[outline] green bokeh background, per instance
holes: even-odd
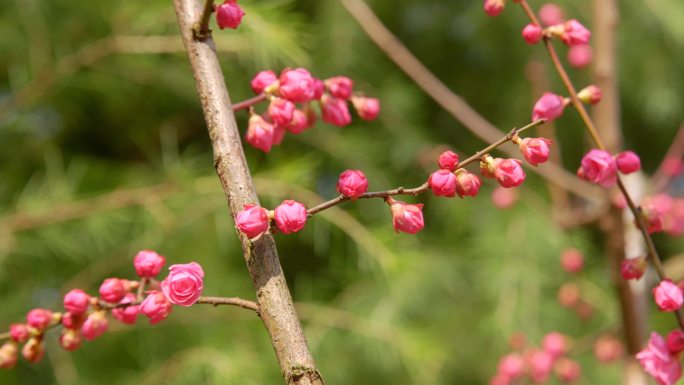
[[[133,277],[132,258],[139,249],[156,249],[172,263],[199,262],[206,268],[205,294],[255,298],[221,188],[212,168],[210,146],[187,59],[181,46],[171,0],[110,2],[8,0],[0,5],[0,316],[0,331],[35,307],[60,308],[62,294],[76,286],[95,293],[100,282],[108,276]],[[565,230],[551,220],[546,182],[530,172],[517,205],[504,211],[494,207],[489,197],[494,185],[487,181],[477,199],[439,199],[427,195],[406,200],[425,203],[426,228],[419,235],[394,234],[387,206],[376,200],[348,203],[313,218],[300,234],[276,236],[282,263],[313,354],[328,384],[486,384],[514,332],[523,332],[533,344],[549,331],[558,330],[581,342],[602,331],[619,329],[619,315],[599,230],[594,226]],[[264,206],[273,207],[286,197],[312,204],[318,197],[332,197],[338,173],[351,167],[365,170],[372,189],[419,185],[434,167],[434,147],[447,146],[468,155],[485,146],[417,87],[368,38],[337,0],[240,0],[248,14],[239,30],[215,33],[226,79],[234,102],[250,97],[249,80],[260,69],[305,66],[320,78],[341,74],[353,77],[357,89],[382,99],[381,119],[371,123],[358,120],[342,129],[323,124],[299,136],[290,135],[268,155],[246,146],[246,153]],[[247,311],[234,308],[176,308],[168,320],[153,328],[142,318],[134,328],[112,323],[111,332],[71,354],[60,349],[55,331],[47,336],[47,357],[37,366],[21,362],[13,371],[0,371],[0,384],[277,384],[283,381],[262,322]],[[524,74],[530,59],[549,63],[541,46],[527,46],[519,36],[526,17],[512,3],[499,18],[486,17],[480,1],[401,0],[369,2],[383,21],[429,69],[503,131],[527,122],[536,95]],[[682,121],[684,98],[684,3],[666,0],[620,1],[619,72],[625,146],[640,153],[647,174],[655,171]],[[569,109],[557,126],[566,169],[575,170],[587,144],[578,116]],[[620,381],[620,365],[597,365],[589,347],[578,344],[573,356],[583,364],[583,383],[605,384]],[[596,312],[584,322],[555,301],[559,285],[576,280]],[[562,250],[573,246],[585,252],[586,270],[572,278],[557,263]],[[559,1],[569,14],[591,26],[591,1]],[[681,251],[682,240],[659,235],[655,240],[665,257]],[[580,86],[591,82],[590,70],[572,70],[572,77]],[[652,328],[665,332],[674,325],[670,317],[657,317]],[[556,75],[547,67],[553,92],[564,93]],[[239,126],[244,130],[247,113],[238,113]]]

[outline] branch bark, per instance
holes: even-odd
[[[229,95],[215,50],[215,46],[211,34],[202,41],[193,39],[193,27],[202,14],[202,4],[197,0],[173,0],[184,44],[188,54],[212,144],[214,155],[214,164],[225,193],[233,217],[248,203],[258,204],[258,199],[246,161],[235,119],[231,108]],[[238,232],[246,262],[256,290],[260,316],[269,334],[286,384],[309,385],[322,385],[323,383],[307,344],[280,264],[274,240],[269,233],[251,242],[243,235]]]

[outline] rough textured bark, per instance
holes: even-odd
[[[173,0],[184,44],[188,53],[214,152],[214,164],[225,193],[233,218],[247,203],[258,203],[258,199],[245,158],[240,136],[231,107],[230,99],[211,36],[200,42],[193,38],[193,25],[199,20],[203,7],[199,0]],[[245,259],[256,290],[259,314],[270,336],[286,384],[309,385],[323,385],[322,380],[309,350],[282,271],[273,237],[268,233],[251,242],[243,234],[239,234]]]

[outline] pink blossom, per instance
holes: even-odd
[[[551,354],[543,350],[535,350],[527,355],[527,365],[530,371],[530,375],[535,382],[540,383],[546,381],[553,367],[554,359]]]
[[[166,279],[161,282],[161,288],[164,294],[171,303],[177,305],[187,307],[192,305],[198,300],[202,293],[203,285],[204,272],[201,266],[197,262],[192,262],[188,264],[176,264],[169,267],[170,272]]]
[[[539,10],[539,17],[542,23],[547,26],[557,25],[563,22],[565,18],[564,12],[562,8],[556,4],[552,3],[545,3]]]
[[[424,221],[422,211],[423,204],[410,204],[403,202],[394,200],[394,199],[390,197],[386,201],[390,204],[390,208],[393,219],[393,225],[395,232],[403,232],[411,234],[414,234],[420,231],[424,226]]]
[[[541,40],[543,36],[543,32],[542,27],[537,24],[529,23],[524,28],[522,31],[522,35],[526,43],[532,45],[537,43]]]
[[[526,175],[521,166],[522,161],[515,159],[504,159],[497,162],[496,167],[494,171],[494,175],[498,183],[503,187],[507,188],[519,186],[525,179]]]
[[[13,342],[5,342],[0,348],[0,368],[7,369],[13,368],[18,360],[18,345]]]
[[[569,47],[567,54],[567,58],[568,62],[572,67],[577,68],[582,68],[588,66],[591,62],[593,58],[593,50],[589,44],[580,44]]]
[[[340,174],[337,186],[337,191],[343,195],[351,198],[356,199],[367,191],[368,187],[368,182],[366,177],[361,170],[347,170]]]
[[[598,338],[594,345],[594,353],[599,362],[605,363],[609,363],[614,361],[621,357],[623,353],[623,347],[621,342],[616,338],[610,335],[604,335]]]
[[[646,257],[642,256],[638,257],[632,258],[627,258],[622,261],[620,270],[622,278],[627,280],[632,279],[640,279],[643,275],[647,267]]]
[[[625,151],[619,153],[615,158],[617,167],[620,172],[624,174],[629,174],[637,171],[641,169],[641,163],[640,159],[638,155],[632,151]]]
[[[451,151],[444,151],[439,155],[438,164],[440,169],[446,169],[450,171],[455,171],[457,166],[459,162],[459,156],[455,153]]]
[[[456,172],[457,183],[456,186],[456,191],[459,197],[470,196],[474,197],[478,194],[481,184],[481,180],[475,175],[463,169],[461,169]]]
[[[532,120],[535,121],[541,119],[545,119],[548,121],[554,120],[561,116],[565,107],[565,100],[562,96],[549,92],[545,92],[537,101],[533,107]]]
[[[28,327],[24,324],[15,323],[10,325],[10,338],[14,341],[20,343],[25,342],[29,338],[30,334]]]
[[[257,205],[249,204],[244,206],[243,210],[238,213],[235,220],[237,228],[247,236],[247,238],[252,239],[269,230],[269,221],[268,210]]]
[[[288,100],[282,98],[275,97],[271,101],[268,107],[268,114],[270,118],[274,125],[279,126],[286,126],[292,121],[295,108],[294,104]]]
[[[379,114],[380,110],[380,104],[379,99],[375,98],[360,96],[351,97],[352,103],[356,111],[360,118],[367,121],[371,121],[376,119]]]
[[[550,155],[550,147],[551,141],[544,138],[524,138],[519,143],[519,147],[527,162],[535,166],[548,160]]]
[[[42,330],[48,327],[52,322],[53,314],[50,310],[39,308],[30,311],[27,315],[27,324],[32,327],[37,329]]]
[[[669,352],[673,355],[675,355],[683,351],[684,351],[684,332],[680,329],[674,329],[667,335],[666,342],[667,347]]]
[[[139,305],[130,305],[125,307],[119,307],[112,309],[112,316],[121,322],[125,324],[131,325],[136,323],[137,318],[139,311]],[[129,292],[126,296],[119,304],[132,304],[136,302],[136,296]]]
[[[678,310],[684,302],[682,291],[676,284],[669,280],[662,280],[653,290],[653,295],[656,303],[661,311],[668,312],[673,312]]]
[[[81,332],[83,336],[87,341],[91,341],[105,333],[107,331],[109,322],[104,311],[95,311],[88,316],[81,329]]]
[[[63,300],[64,304],[64,308],[71,313],[80,314],[84,313],[88,308],[90,301],[90,296],[80,289],[73,289],[65,295]]]
[[[325,80],[324,83],[331,95],[337,98],[348,100],[351,96],[353,91],[353,82],[350,78],[343,76],[337,76]]]
[[[590,85],[580,90],[577,95],[581,102],[588,104],[595,104],[599,103],[603,95],[601,90],[598,86],[594,85]]]
[[[293,134],[299,134],[303,132],[310,127],[308,118],[307,113],[296,108],[293,112],[293,116],[291,121],[285,127],[287,131]]]
[[[511,189],[498,186],[492,192],[491,196],[492,202],[494,206],[500,209],[506,209],[513,206],[517,202],[518,198],[518,193],[515,189]]]
[[[617,166],[612,156],[604,150],[592,149],[584,156],[577,174],[581,178],[600,185],[604,187],[611,187],[616,183],[617,177]]]
[[[21,352],[24,359],[31,363],[38,363],[44,357],[45,351],[44,344],[41,338],[35,337],[31,337],[22,348]]]
[[[251,82],[251,87],[254,93],[259,94],[263,93],[266,89],[273,85],[277,85],[278,79],[275,73],[271,70],[265,70],[261,71],[255,75]]]
[[[494,17],[494,16],[498,16],[503,10],[505,6],[505,0],[484,0],[484,10],[487,15]]]
[[[254,147],[259,149],[267,153],[270,151],[273,145],[274,129],[273,125],[265,121],[261,116],[255,114],[250,117],[248,127],[245,138],[248,143]]]
[[[225,0],[223,4],[216,6],[215,10],[217,23],[220,29],[230,28],[231,29],[237,29],[241,23],[243,16],[244,18],[245,13],[242,9],[237,3],[237,0]]]
[[[581,271],[583,267],[584,262],[584,258],[582,254],[579,250],[572,248],[564,250],[560,257],[562,267],[566,272],[571,273],[577,273]]]
[[[649,374],[661,385],[674,385],[681,377],[681,365],[678,358],[669,353],[665,340],[658,333],[652,332],[648,345],[635,356],[644,370]]]
[[[456,190],[456,186],[457,182],[456,177],[453,172],[446,169],[440,169],[431,174],[428,180],[428,185],[430,186],[431,190],[435,196],[451,197],[455,196]]]
[[[151,250],[142,250],[137,253],[134,259],[134,265],[137,275],[144,278],[153,278],[157,276],[166,262],[165,257]]]
[[[498,373],[507,377],[511,379],[519,378],[524,374],[525,364],[524,360],[519,354],[515,353],[511,353],[501,358],[498,365]]]
[[[570,46],[582,44],[587,44],[589,41],[591,36],[591,32],[578,21],[576,19],[572,19],[564,22],[564,32],[560,36],[561,40],[567,45]]]
[[[580,377],[581,373],[581,367],[577,362],[565,357],[561,357],[556,363],[555,368],[555,372],[558,378],[563,382],[574,382]]]
[[[81,347],[82,339],[81,333],[77,330],[71,329],[65,329],[62,330],[59,340],[60,345],[67,351],[74,351]]]
[[[61,322],[64,328],[71,329],[80,329],[85,321],[87,317],[86,313],[75,314],[70,312],[65,312],[62,316]]]
[[[566,337],[562,334],[557,332],[552,332],[545,335],[542,341],[543,350],[550,354],[554,359],[558,358],[568,350]]]
[[[163,293],[158,291],[152,291],[139,306],[139,311],[150,319],[150,324],[155,324],[167,318],[172,310],[172,305]]]
[[[122,300],[125,296],[127,292],[127,286],[125,280],[116,278],[108,278],[104,280],[99,289],[100,296],[105,302],[112,303],[117,303]]]
[[[285,200],[280,205],[275,208],[274,213],[276,225],[279,231],[285,234],[301,231],[304,227],[307,219],[307,212],[306,207],[302,204],[293,200]]]
[[[326,94],[321,99],[321,108],[323,121],[336,126],[343,127],[349,125],[351,122],[351,116],[346,101],[342,99],[336,98]]]
[[[279,79],[280,85],[279,90],[280,96],[294,103],[304,103],[312,100],[315,95],[315,80],[307,70],[303,68],[297,68],[293,69],[286,69],[282,71]]]

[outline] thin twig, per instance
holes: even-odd
[[[194,36],[196,40],[202,41],[206,40],[210,36],[211,32],[209,25],[211,18],[211,16],[214,11],[214,0],[205,0],[205,3],[201,17],[197,23],[193,28]]]
[[[234,104],[232,106],[233,113],[234,112],[246,109],[262,101],[266,100],[267,96],[263,93],[256,96]]]

